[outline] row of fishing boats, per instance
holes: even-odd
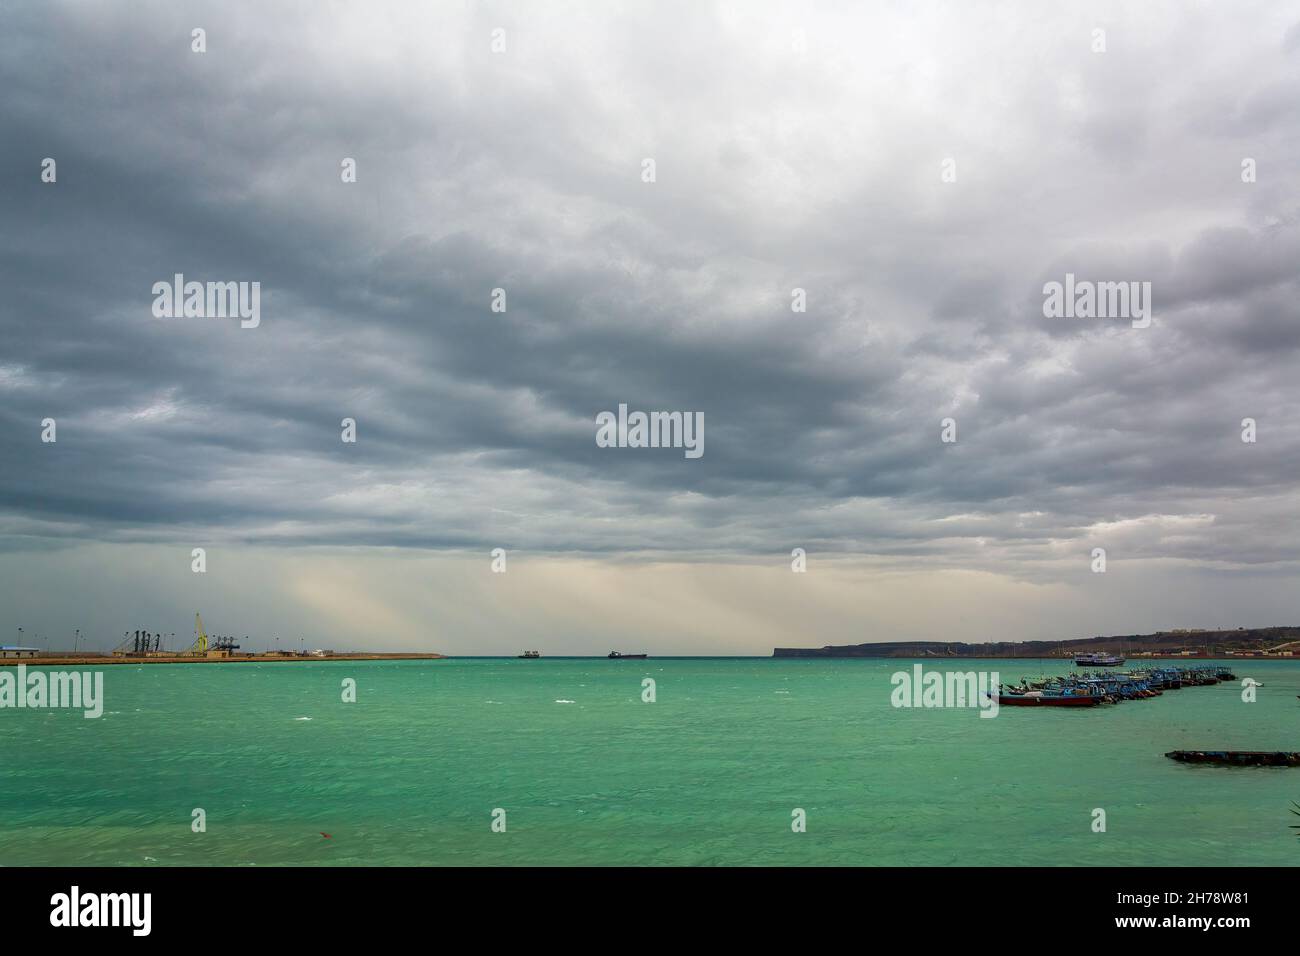
[[[1046,706],[1087,707],[1130,700],[1152,699],[1166,691],[1236,680],[1235,674],[1223,667],[1180,668],[1176,667],[1160,667],[1123,673],[1083,672],[1062,676],[1044,677],[1034,680],[1022,679],[1020,685],[1001,684],[998,691],[999,706]]]

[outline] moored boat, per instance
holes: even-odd
[[[1078,671],[1062,675],[1041,677],[1036,679],[1022,678],[1018,685],[1004,684],[999,689],[997,698],[1001,706],[1085,706],[1099,704],[1114,704],[1134,700],[1154,699],[1168,689],[1217,684],[1222,680],[1233,679],[1221,665],[1188,668],[1162,666],[1118,672],[1108,670]]]
[[[1074,661],[1077,666],[1119,666],[1125,664],[1125,658],[1102,652],[1076,654]]]
[[[1089,694],[1069,694],[1049,693],[1041,691],[1028,691],[1024,693],[998,693],[998,706],[1052,706],[1081,707],[1094,706],[1102,702],[1101,696]],[[993,696],[990,690],[989,697]]]

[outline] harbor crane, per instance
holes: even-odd
[[[208,637],[202,623],[200,614],[196,612],[195,635],[194,643],[183,653],[193,656],[207,656],[212,652],[222,652],[217,656],[228,656],[238,650],[240,646],[233,637],[225,636]]]
[[[208,649],[208,638],[203,627],[200,614],[196,611],[195,635],[195,639],[192,645],[186,650],[186,654],[198,656],[206,656]]]
[[[152,634],[145,630],[137,630],[124,635],[124,640],[113,649],[114,656],[140,656],[161,651],[161,634]]]

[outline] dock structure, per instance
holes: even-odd
[[[162,647],[164,634],[141,629],[125,633],[123,639],[107,654],[100,652],[38,652],[44,663],[70,665],[169,663],[320,661],[337,660],[364,661],[441,659],[445,655],[429,652],[360,652],[340,653],[324,649],[285,651],[278,650],[255,653],[242,648],[249,642],[246,635],[242,646],[234,636],[208,634],[200,614],[196,611],[193,642],[182,649],[175,649],[175,633],[170,635],[172,647]],[[39,656],[36,648],[0,647],[0,665]]]
[[[1300,752],[1268,751],[1217,751],[1195,750],[1176,750],[1165,753],[1166,757],[1183,762],[1224,766],[1300,767]]]

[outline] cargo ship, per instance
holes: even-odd
[[[616,651],[611,651],[608,656],[608,659],[646,659],[648,654],[626,654]]]

